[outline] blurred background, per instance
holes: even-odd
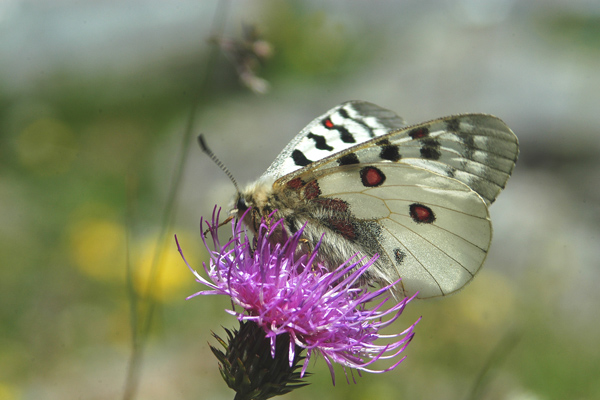
[[[520,138],[521,156],[508,186],[491,209],[495,235],[485,268],[461,293],[441,300],[413,302],[394,326],[398,332],[423,315],[405,361],[391,373],[364,376],[348,386],[339,367],[335,388],[322,358],[311,364],[310,386],[287,395],[287,399],[600,399],[600,318],[600,244],[600,2],[592,0],[522,0],[292,1],[0,0],[0,400],[43,399],[125,399],[126,383],[139,380],[137,399],[232,399],[233,393],[221,379],[208,343],[217,344],[210,335],[238,325],[224,311],[228,299],[207,297],[184,300],[201,288],[180,259],[171,235],[176,232],[188,260],[198,268],[206,258],[199,235],[199,217],[209,217],[215,204],[227,207],[234,190],[228,179],[198,147],[194,137],[203,131],[210,146],[241,184],[257,178],[293,136],[313,119],[341,101],[361,99],[392,109],[412,124],[454,113],[481,112],[500,116]],[[143,357],[133,360],[139,369],[130,372],[133,337],[144,346]]]

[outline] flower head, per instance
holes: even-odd
[[[220,294],[230,296],[233,308],[225,310],[242,321],[252,322],[261,328],[270,343],[271,357],[276,358],[277,341],[289,338],[289,347],[286,355],[290,366],[297,361],[299,352],[305,349],[306,353],[300,376],[305,374],[311,356],[319,352],[327,363],[334,379],[333,363],[367,372],[385,372],[393,369],[403,361],[399,356],[411,340],[416,322],[402,332],[385,336],[380,331],[398,318],[406,305],[413,297],[404,299],[390,306],[386,305],[391,299],[388,285],[372,292],[362,283],[361,277],[377,258],[366,261],[355,256],[331,272],[315,260],[321,242],[316,244],[312,253],[299,256],[296,251],[302,238],[302,229],[279,243],[272,243],[268,238],[276,229],[281,228],[282,221],[263,221],[253,241],[249,239],[240,222],[232,222],[233,238],[222,246],[217,235],[219,212],[213,212],[212,223],[206,222],[213,244],[208,265],[203,264],[208,279],[204,278],[189,266],[198,281],[209,288],[191,296]],[[392,365],[384,369],[371,369],[375,360],[392,359]],[[387,338],[387,344],[375,344],[376,339]],[[203,237],[204,245],[209,248]]]

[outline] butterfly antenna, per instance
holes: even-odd
[[[235,188],[237,193],[240,193],[240,191],[236,181],[231,173],[227,168],[214,154],[207,146],[204,139],[203,134],[198,135],[198,141],[201,148],[203,152],[207,154],[215,164],[220,167],[220,168],[229,178],[233,184]]]

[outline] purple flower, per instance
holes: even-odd
[[[222,246],[217,235],[219,212],[214,211],[211,223],[206,222],[213,242],[214,250],[210,250],[203,236],[203,241],[210,254],[209,264],[202,263],[208,279],[201,276],[184,260],[198,281],[209,288],[189,296],[220,294],[230,296],[233,308],[226,311],[242,321],[250,321],[261,327],[270,343],[271,355],[275,359],[276,340],[284,334],[289,335],[289,348],[287,356],[291,367],[299,352],[305,349],[306,355],[300,376],[305,374],[310,359],[314,353],[321,353],[328,365],[335,385],[333,363],[363,371],[378,373],[392,370],[404,360],[400,355],[412,339],[417,321],[400,333],[385,335],[379,332],[398,318],[406,305],[414,296],[403,299],[387,308],[383,307],[391,298],[388,290],[392,284],[370,292],[362,282],[361,277],[377,258],[364,262],[356,256],[331,272],[315,261],[320,242],[315,247],[311,254],[298,256],[296,251],[301,240],[302,229],[280,243],[269,242],[269,235],[281,226],[282,221],[263,221],[253,241],[249,239],[240,222],[232,222],[233,238]],[[373,369],[373,362],[387,359],[393,364],[384,369]],[[386,344],[375,344],[379,338],[386,338]],[[235,311],[236,306],[242,307],[240,311]]]

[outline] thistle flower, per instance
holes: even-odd
[[[290,383],[299,383],[298,378],[304,377],[310,360],[314,354],[321,354],[329,367],[333,382],[335,385],[334,363],[347,367],[361,371],[379,373],[392,370],[404,360],[400,355],[412,339],[417,321],[400,333],[385,335],[379,332],[396,320],[413,297],[403,299],[385,310],[384,305],[391,300],[388,290],[393,284],[370,292],[362,283],[361,277],[377,258],[366,261],[355,256],[331,272],[316,261],[320,241],[311,254],[298,256],[296,252],[302,237],[302,229],[280,243],[269,242],[269,235],[282,226],[283,220],[262,222],[253,242],[249,239],[240,222],[232,221],[232,239],[222,246],[217,235],[219,215],[215,208],[211,222],[206,221],[213,244],[211,251],[204,237],[203,241],[210,253],[210,262],[202,264],[208,279],[197,273],[187,262],[178,243],[178,248],[184,260],[199,282],[209,288],[189,296],[222,294],[231,297],[232,307],[227,312],[233,315],[243,324],[250,323],[256,327],[262,340],[268,341],[272,360],[284,359],[289,367]],[[384,369],[372,369],[376,360],[391,360],[392,365]],[[240,345],[232,342],[236,333],[229,332],[229,345],[218,339],[225,348]],[[216,354],[222,364],[236,358]],[[387,344],[375,344],[376,339],[387,338]],[[301,359],[303,363],[299,376],[295,371]],[[286,342],[288,349],[282,354],[281,342]],[[306,355],[301,357],[302,350],[306,350]]]

